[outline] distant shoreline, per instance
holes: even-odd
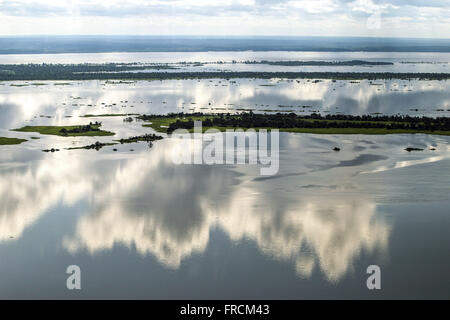
[[[362,37],[323,37],[305,36],[301,37],[271,36],[237,36],[233,37],[209,36],[138,36],[134,35],[122,36],[75,35],[69,36],[44,36],[0,36],[0,54],[45,54],[68,53],[98,53],[121,52],[195,52],[218,51],[302,51],[331,52],[450,52],[450,39],[404,38]]]

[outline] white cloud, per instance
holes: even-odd
[[[237,35],[301,35],[390,36],[393,32],[396,36],[433,37],[447,38],[450,33],[450,0],[417,1],[389,0],[294,0],[290,1],[256,0],[229,0],[219,1],[195,0],[107,0],[75,0],[64,2],[53,0],[0,0],[0,34],[134,34],[214,34]],[[381,15],[380,28],[375,30],[367,29],[367,18],[375,13]],[[63,23],[70,19],[68,24]]]

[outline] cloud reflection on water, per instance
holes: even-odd
[[[267,80],[235,79],[235,83],[219,79],[208,80],[138,81],[131,84],[113,84],[100,81],[71,82],[66,86],[55,86],[53,81],[42,81],[48,85],[38,86],[11,87],[9,81],[0,90],[0,109],[4,116],[0,121],[0,129],[9,129],[25,124],[46,124],[57,125],[72,124],[81,120],[76,117],[87,114],[122,113],[158,113],[198,111],[224,112],[242,109],[293,111],[300,113],[309,113],[315,111],[339,112],[349,114],[364,114],[373,113],[427,115],[442,116],[447,115],[450,101],[448,91],[450,81],[418,81],[396,80],[377,81],[376,86],[365,80],[357,82],[324,80],[317,83],[305,79],[293,80],[271,79]],[[39,117],[48,114],[50,119]]]
[[[263,254],[292,265],[300,277],[310,277],[315,270],[320,270],[328,281],[337,282],[350,272],[362,253],[371,255],[387,253],[392,228],[388,220],[377,214],[377,206],[363,175],[356,174],[392,165],[398,158],[379,141],[390,141],[391,137],[373,137],[373,141],[348,137],[342,154],[309,152],[324,146],[329,150],[337,137],[319,138],[315,136],[285,134],[285,143],[290,149],[289,157],[301,157],[301,163],[292,163],[282,168],[306,171],[300,176],[283,171],[279,180],[261,181],[252,176],[250,167],[233,168],[221,166],[172,165],[172,153],[177,147],[177,140],[166,139],[158,143],[150,150],[138,150],[130,156],[109,152],[79,151],[48,154],[41,160],[30,161],[27,166],[4,168],[0,171],[0,242],[18,241],[26,230],[52,208],[71,207],[84,201],[88,210],[79,217],[73,230],[62,238],[63,247],[73,254],[86,251],[93,255],[119,245],[134,249],[141,255],[151,255],[168,268],[176,269],[194,253],[204,253],[210,241],[210,232],[219,227],[235,242],[249,240],[255,243]],[[361,160],[351,146],[371,144],[383,145],[383,156]],[[318,165],[326,166],[332,163],[339,164],[326,167],[333,170],[306,170]],[[410,155],[402,151],[402,157]],[[314,185],[322,187],[305,188]]]
[[[207,247],[211,230],[219,226],[232,240],[237,242],[247,239],[254,241],[262,252],[278,260],[289,262],[294,265],[298,275],[308,277],[316,266],[320,268],[328,280],[337,281],[348,272],[352,264],[362,251],[373,253],[377,250],[387,251],[390,228],[388,223],[375,215],[376,205],[367,198],[331,197],[326,190],[313,196],[307,195],[287,199],[282,206],[276,199],[277,194],[259,189],[258,184],[251,181],[239,181],[239,175],[222,167],[204,166],[200,167],[184,166],[174,167],[168,163],[170,148],[166,145],[163,152],[152,152],[152,167],[147,158],[134,159],[119,168],[107,186],[97,192],[90,212],[78,221],[74,234],[65,238],[62,243],[72,254],[84,249],[93,254],[105,250],[111,250],[118,244],[133,247],[142,255],[151,254],[169,268],[178,268],[183,260],[195,253],[202,253]]]

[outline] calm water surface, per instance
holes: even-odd
[[[150,52],[82,53],[56,54],[16,54],[0,55],[0,64],[43,63],[114,63],[118,62],[127,63],[167,63],[176,64],[182,62],[197,62],[208,63],[204,66],[190,67],[177,65],[178,69],[172,70],[160,70],[166,72],[197,71],[262,71],[273,72],[277,71],[294,72],[389,72],[426,72],[449,73],[450,53],[384,52],[313,52],[271,51],[260,52],[246,51],[228,52]],[[239,63],[246,61],[262,61],[340,61],[357,60],[390,62],[394,65],[374,66],[300,66],[295,67],[289,66],[253,65]],[[157,70],[148,70],[152,73]],[[233,65],[233,61],[238,62]]]
[[[171,157],[181,142],[169,136],[150,147],[145,143],[119,145],[115,153],[110,146],[97,151],[63,149],[153,131],[138,122],[124,123],[123,117],[81,118],[85,114],[118,113],[161,113],[187,111],[232,112],[242,108],[292,110],[298,113],[322,112],[449,115],[449,81],[384,81],[352,83],[345,81],[312,83],[305,80],[238,80],[234,83],[216,79],[204,80],[137,82],[121,84],[98,81],[74,82],[60,87],[50,80],[41,87],[23,82],[3,82],[0,86],[0,136],[23,137],[29,140],[21,145],[0,147],[0,298],[262,298],[285,299],[316,298],[450,298],[450,213],[450,137],[425,135],[387,135],[383,136],[349,135],[280,134],[280,170],[276,176],[261,176],[257,165],[175,165]],[[58,137],[8,131],[24,125],[82,124],[96,120],[103,121],[103,129],[116,132],[116,137]],[[80,265],[82,272],[82,291],[66,290],[66,267],[72,264]],[[366,289],[366,268],[373,264],[380,265],[382,273],[382,289],[377,292]],[[407,146],[425,148],[422,152],[405,152]],[[40,150],[51,147],[61,148],[61,152],[45,153]],[[19,88],[10,84],[29,84]],[[342,152],[331,151],[338,145]]]

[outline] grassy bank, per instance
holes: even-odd
[[[12,145],[21,144],[23,142],[28,141],[25,139],[12,138],[4,137],[0,137],[0,145]]]
[[[145,118],[139,117],[137,118],[151,123],[143,124],[143,127],[149,127],[153,129],[158,132],[167,133],[167,130],[170,125],[178,120],[186,120],[186,118],[182,117],[172,116],[174,117],[164,116],[156,116],[158,117],[150,118]],[[191,119],[195,121],[203,121],[210,117],[210,119],[214,116],[194,116],[188,118]]]
[[[41,134],[47,135],[68,136],[111,136],[116,134],[108,131],[100,130],[95,130],[80,132],[70,132],[71,130],[75,130],[83,126],[80,125],[78,126],[27,126],[17,129],[13,129],[13,131],[26,132],[37,132]],[[69,133],[64,134],[60,131],[64,128]],[[95,129],[97,129],[101,126],[91,126]]]

